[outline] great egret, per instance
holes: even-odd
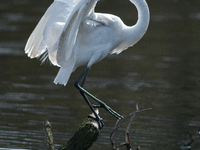
[[[86,91],[83,87],[85,80],[89,70],[93,64],[99,62],[109,54],[120,53],[140,40],[147,30],[149,22],[149,11],[148,6],[145,0],[129,0],[136,6],[138,13],[138,22],[133,26],[126,26],[119,17],[110,14],[102,13],[95,13],[94,10],[98,0],[55,0],[47,10],[30,36],[25,47],[25,52],[30,58],[39,57],[44,61],[48,58],[53,65],[60,67],[60,69],[54,81],[55,84],[61,84],[66,85],[71,74],[78,66],[86,66],[86,68],[74,83],[75,87],[78,88],[81,94],[95,115],[94,119],[98,120],[99,127],[103,128],[103,123],[101,119],[95,111],[94,108],[99,107],[103,107],[114,116],[119,119],[123,117],[114,111],[104,103]],[[88,96],[95,100],[100,106],[92,105],[87,97]],[[82,78],[81,85],[79,83]]]

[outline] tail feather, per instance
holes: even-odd
[[[71,69],[67,68],[63,68],[61,67],[55,79],[54,78],[54,83],[57,84],[63,84],[65,86],[68,82],[70,76],[72,72],[72,69],[70,68]]]

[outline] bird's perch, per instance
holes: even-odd
[[[86,150],[90,148],[97,139],[100,131],[96,125],[95,121],[91,118],[86,118],[75,133],[74,133],[73,137],[62,147],[58,149],[61,150]]]
[[[87,117],[82,123],[78,129],[67,143],[66,143],[60,148],[57,150],[86,150],[90,148],[97,139],[99,135],[100,132],[98,124],[93,118],[89,117]],[[51,131],[52,130],[46,130],[45,128],[47,142],[49,149],[49,150],[53,150],[53,137]],[[48,127],[47,129],[49,129]],[[49,135],[51,136],[48,136]]]

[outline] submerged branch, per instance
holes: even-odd
[[[47,119],[44,123],[44,127],[46,142],[49,150],[54,150],[53,141],[53,136],[51,130],[52,127],[49,121]]]
[[[136,111],[131,113],[123,118],[122,120],[117,120],[117,122],[116,122],[114,130],[111,132],[110,136],[110,140],[113,147],[113,150],[118,150],[119,148],[116,149],[116,147],[120,147],[124,145],[127,147],[127,150],[130,150],[131,148],[129,136],[129,131],[132,121],[133,123],[133,118],[135,117],[137,113],[143,112],[149,110],[151,110],[151,108],[150,108],[139,110],[138,103],[137,101],[136,107]],[[126,131],[126,142],[120,143],[119,146],[116,146],[115,139],[115,135],[117,131],[121,126],[126,125],[124,124],[128,124]],[[128,118],[129,118],[131,119],[127,121]]]

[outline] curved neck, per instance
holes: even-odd
[[[145,0],[129,0],[136,6],[138,13],[138,19],[137,23],[133,26],[129,27],[126,28],[126,38],[128,42],[131,46],[138,42],[143,36],[145,34],[149,24],[149,17],[150,19],[149,9],[147,4]]]

